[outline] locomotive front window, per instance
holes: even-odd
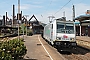
[[[73,34],[74,32],[74,24],[72,23],[63,23],[57,22],[57,33],[62,33]]]

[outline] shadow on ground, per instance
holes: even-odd
[[[25,60],[38,60],[36,59],[22,59]]]
[[[19,59],[22,60],[39,60],[37,59]]]
[[[61,52],[60,49],[57,49],[57,51],[61,54],[67,55],[76,54],[84,55],[88,53],[90,53],[90,50],[87,49],[83,47],[79,46],[78,46],[74,49],[72,49],[65,51],[62,50]]]

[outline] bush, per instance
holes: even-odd
[[[32,30],[28,30],[27,34],[28,32],[28,34],[26,35],[31,36],[33,35],[33,31]]]
[[[0,42],[0,60],[18,60],[19,58],[24,56],[25,55],[27,51],[26,47],[23,42],[22,39],[18,40],[19,39],[14,39],[12,40]]]

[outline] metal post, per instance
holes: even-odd
[[[24,15],[26,18],[26,37],[27,35],[27,17],[30,15]]]
[[[26,17],[25,19],[26,29],[26,35],[27,37],[27,15],[23,15]]]
[[[81,24],[80,26],[80,37],[81,35]]]
[[[75,20],[75,8],[73,4],[73,21],[75,22],[74,18]]]
[[[24,38],[24,20],[23,22],[23,40]],[[22,10],[21,12],[21,22],[22,20]]]
[[[20,0],[18,0],[18,13],[20,13]]]
[[[50,16],[48,17],[49,19],[50,24],[52,21],[53,18],[56,18],[54,16]],[[52,18],[51,20],[50,18]]]
[[[65,10],[63,13],[63,17],[65,17]]]
[[[80,28],[80,37],[81,35],[81,23],[79,24]]]
[[[19,39],[19,22],[18,24],[18,41]]]
[[[23,40],[24,38],[24,27],[23,28]],[[24,22],[23,25],[24,26]]]
[[[27,15],[26,17],[26,37],[27,35]]]
[[[20,0],[18,0],[18,21],[19,19],[19,15],[20,11]],[[19,36],[19,21],[18,22],[18,41],[20,37]]]

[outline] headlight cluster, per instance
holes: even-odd
[[[60,45],[60,42],[57,42],[54,44],[59,45]]]
[[[57,37],[57,40],[61,40],[61,38],[59,37]]]
[[[70,38],[70,40],[74,41],[74,38]]]

